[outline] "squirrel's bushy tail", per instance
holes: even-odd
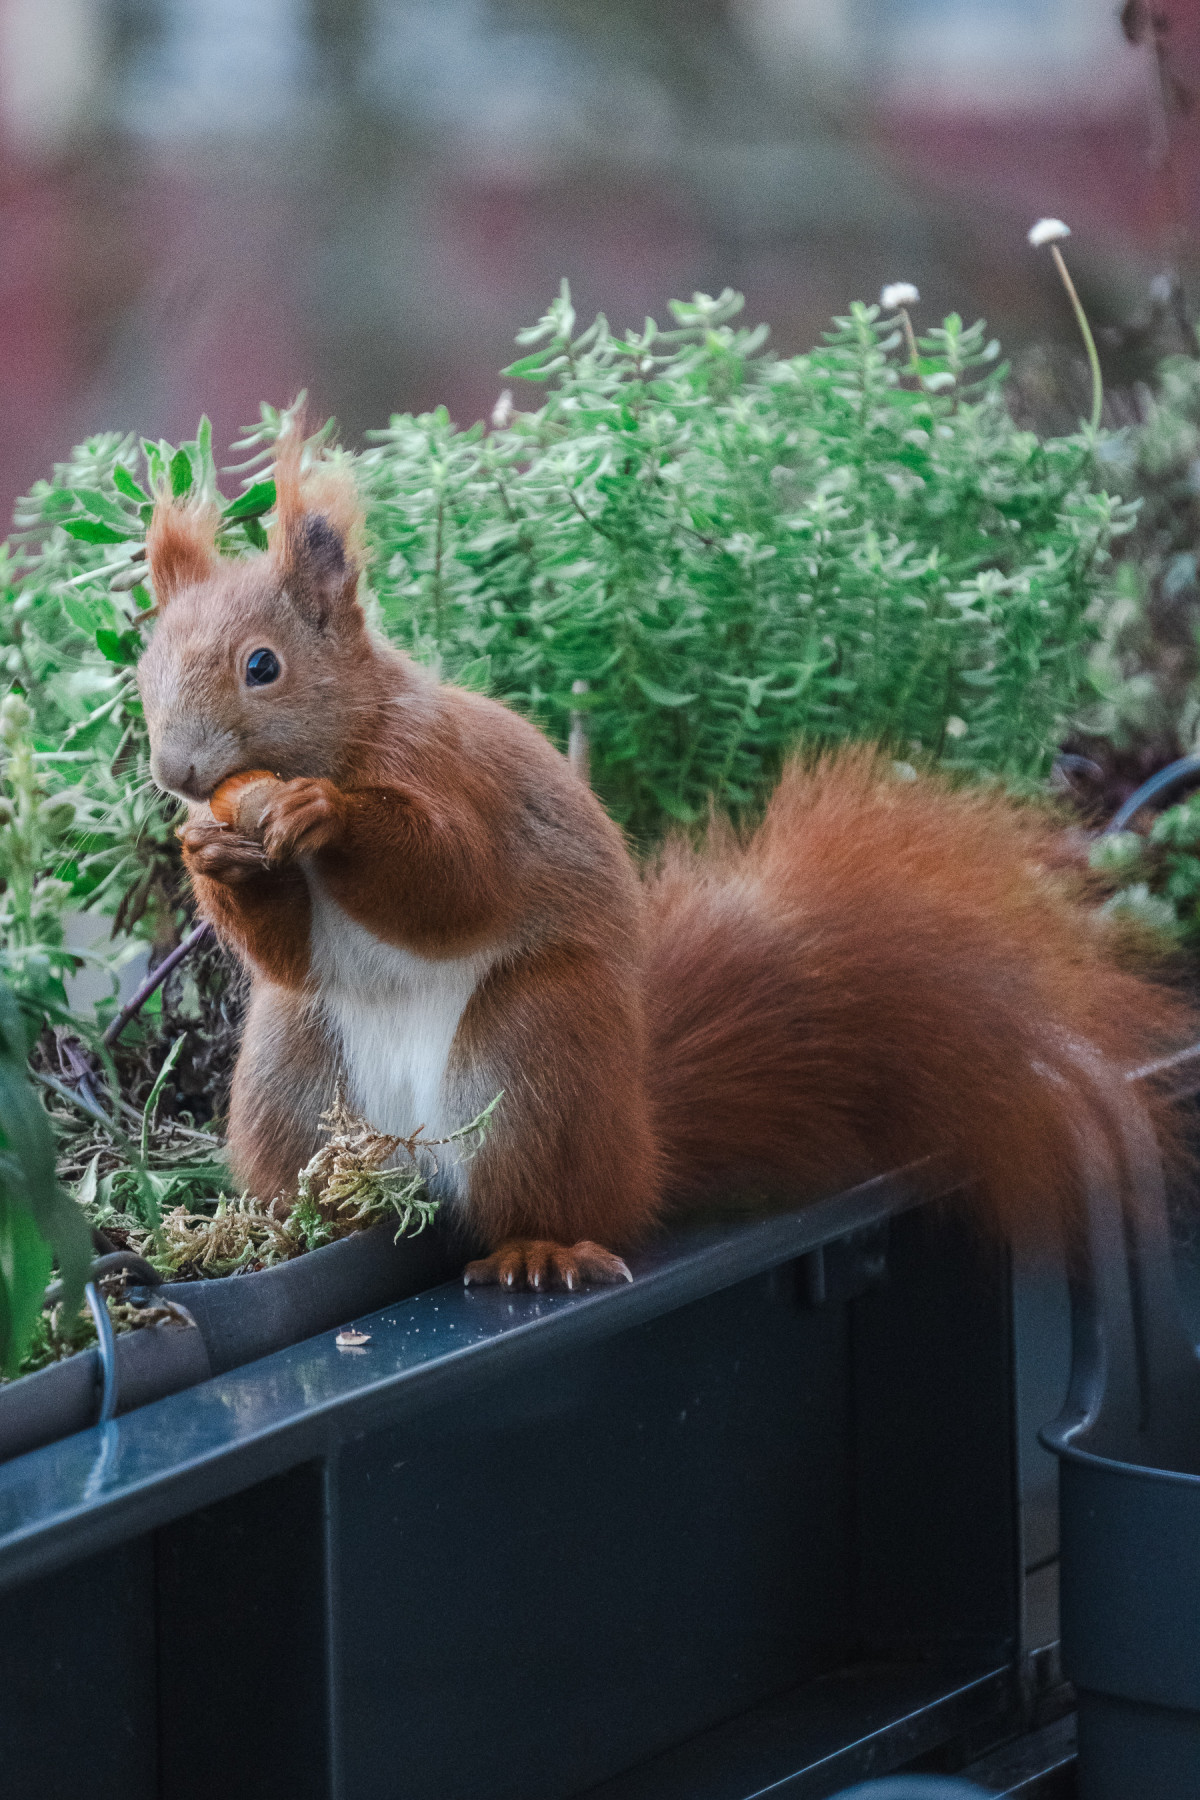
[[[789,1191],[823,1192],[942,1151],[972,1179],[987,1222],[1020,1241],[1044,1241],[1069,1231],[1080,1199],[1076,1129],[1087,1119],[1108,1132],[1119,1157],[1119,1129],[1110,1116],[1111,1072],[1141,1065],[1187,1041],[1188,1010],[1162,986],[1119,965],[1108,928],[1058,871],[1054,823],[994,792],[953,789],[934,777],[905,782],[876,752],[855,749],[789,767],[758,831],[745,843],[716,827],[703,851],[672,845],[648,880],[650,1078],[669,1198],[678,1199],[741,1175],[764,1178]]]

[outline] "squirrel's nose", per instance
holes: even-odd
[[[150,763],[152,776],[158,786],[187,799],[198,801],[205,800],[236,763],[236,755],[232,759],[227,746],[204,747],[209,753],[197,754],[195,743],[173,743],[169,740],[153,748]]]
[[[195,763],[189,760],[154,757],[151,762],[151,771],[154,779],[159,787],[188,799],[201,800],[206,796],[197,786]]]
[[[151,755],[149,759],[149,771],[159,786],[188,799],[206,799],[219,784],[239,767],[239,748],[233,734],[218,727],[203,729],[169,730],[151,734]]]

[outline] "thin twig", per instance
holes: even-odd
[[[614,535],[611,530],[592,518],[577,498],[573,490],[564,486],[564,491],[569,502],[581,519],[592,529],[601,535],[612,539]]]
[[[105,1030],[102,1041],[107,1048],[114,1044],[130,1021],[141,1009],[151,996],[181,962],[211,934],[212,926],[207,922],[203,922],[192,930],[176,948],[165,957],[146,978]]]

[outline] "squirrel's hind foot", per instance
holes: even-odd
[[[464,1285],[497,1285],[511,1290],[524,1289],[543,1291],[553,1288],[575,1290],[585,1285],[613,1285],[634,1279],[624,1260],[591,1241],[582,1240],[569,1247],[547,1240],[513,1239],[502,1245],[488,1257],[468,1264],[464,1272]]]

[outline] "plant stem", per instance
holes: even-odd
[[[177,947],[156,966],[140,985],[131,998],[111,1022],[104,1032],[102,1042],[107,1048],[116,1042],[126,1026],[156,990],[188,954],[202,942],[211,931],[209,923],[203,922],[192,930]]]
[[[175,1042],[164,1061],[143,1110],[141,1131],[140,1159],[143,1166],[148,1166],[149,1144],[150,1133],[158,1100],[165,1084],[174,1067],[186,1038],[185,1032]]]
[[[1103,401],[1103,389],[1101,369],[1093,335],[1085,312],[1057,242],[1049,246],[1064,286],[1072,305],[1082,335],[1090,366],[1092,382],[1092,411],[1090,424],[1093,435],[1099,430]]]
[[[925,382],[921,370],[918,349],[910,316],[907,307],[901,306],[900,313],[912,367],[920,388],[925,391]]]

